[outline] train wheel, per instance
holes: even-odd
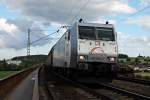
[[[117,75],[119,71],[119,67],[115,64],[111,65],[112,67],[111,66],[112,75],[113,77],[117,77]]]
[[[77,80],[78,76],[78,73],[76,69],[70,69],[68,75],[69,73],[69,78],[73,80]]]

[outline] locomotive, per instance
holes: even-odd
[[[117,33],[116,33],[113,25],[108,23],[104,24],[92,23],[88,23],[76,22],[73,26],[68,29],[58,41],[52,48],[49,53],[46,65],[50,67],[50,68],[66,74],[69,75],[76,74],[80,72],[89,73],[95,75],[108,74],[115,73],[117,70],[117,64],[118,52],[117,37]]]

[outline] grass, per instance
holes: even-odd
[[[150,79],[150,72],[138,72],[140,73],[135,73],[135,77],[145,79]]]
[[[19,71],[0,71],[0,79],[7,77],[8,77],[17,73]]]
[[[140,73],[135,73],[135,75],[148,76],[150,77],[150,72],[138,72]]]

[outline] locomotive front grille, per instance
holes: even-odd
[[[96,62],[94,61],[98,62],[103,61],[107,61],[107,56],[104,54],[92,54],[88,56],[88,61],[93,61]]]

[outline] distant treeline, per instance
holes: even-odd
[[[14,61],[19,60],[21,61],[21,64],[18,65],[14,64],[7,64],[7,61],[5,59],[1,61],[0,62],[0,71],[18,71],[29,67],[33,65],[38,63],[42,63],[46,61],[47,57],[47,55],[33,55],[29,56],[28,57],[26,56],[21,56],[12,58],[11,60],[16,60]]]
[[[121,58],[128,58],[128,55],[124,54],[119,54],[118,57]]]
[[[24,60],[37,61],[42,61],[42,62],[46,60],[48,56],[46,55],[29,55],[31,56],[26,57],[28,56],[22,56],[14,57],[10,60],[19,60],[24,61]]]

